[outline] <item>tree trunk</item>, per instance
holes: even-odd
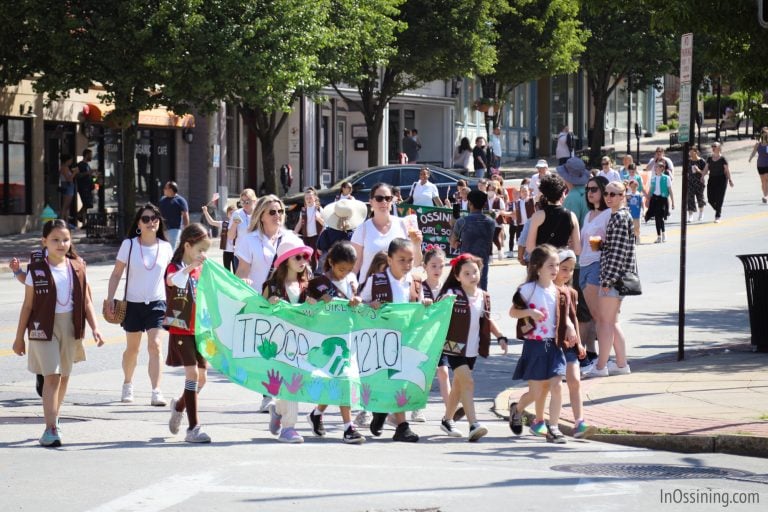
[[[605,115],[607,107],[608,96],[605,91],[599,90],[593,90],[593,103],[595,110],[595,115],[593,128],[590,143],[589,164],[593,167],[599,167],[599,163],[602,155],[601,154],[605,139]]]
[[[380,134],[382,127],[382,122],[383,106],[376,114],[373,119],[369,119],[366,115],[365,118],[368,137],[368,166],[373,167],[379,165],[378,157],[380,148]]]
[[[262,136],[260,133],[258,137],[261,145],[262,163],[267,192],[273,194],[280,195],[280,183],[278,173],[276,172],[274,148],[275,134],[268,133]]]
[[[246,105],[240,105],[240,111],[246,124],[256,135],[260,142],[262,158],[262,167],[266,192],[272,194],[281,195],[282,191],[278,173],[276,168],[274,148],[276,139],[286,122],[289,112],[267,112],[258,107],[254,107]]]

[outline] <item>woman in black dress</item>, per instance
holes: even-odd
[[[715,223],[720,222],[722,208],[727,185],[731,187],[734,185],[731,177],[727,160],[721,153],[721,144],[715,141],[712,145],[713,154],[707,159],[705,167],[703,171],[704,176],[709,175],[707,186],[707,199],[709,203],[715,211]]]

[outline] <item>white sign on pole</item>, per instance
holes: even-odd
[[[680,78],[679,115],[679,121],[678,140],[682,143],[689,142],[691,105],[691,88],[692,70],[693,48],[693,33],[686,33],[681,38],[680,63]]]

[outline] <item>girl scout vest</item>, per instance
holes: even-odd
[[[523,202],[523,207],[526,212],[526,218],[530,218],[535,212],[535,207],[533,199],[528,199]],[[522,200],[517,200],[515,203],[515,221],[516,225],[521,226],[523,225],[521,208],[520,204]]]
[[[372,301],[377,301],[383,303],[393,303],[393,298],[392,287],[387,272],[373,274],[370,278],[372,280],[371,297]],[[421,294],[421,280],[413,277],[412,283],[410,291],[409,302],[418,302]]]
[[[53,330],[57,295],[56,288],[51,271],[43,256],[37,258],[35,252],[28,266],[28,272],[31,273],[34,292],[32,311],[27,327],[29,340],[48,341],[53,340]],[[66,260],[71,267],[73,280],[72,288],[74,335],[77,340],[84,338],[86,315],[86,293],[90,294],[85,275],[85,263],[80,259],[73,259],[67,258]]]
[[[167,329],[172,329],[176,332],[185,330],[184,334],[194,334],[195,297],[197,284],[201,270],[200,268],[196,268],[191,271],[185,288],[179,288],[175,286],[169,286],[166,281],[166,297],[167,307],[163,326]],[[181,271],[184,267],[175,263],[176,271]],[[166,278],[168,271],[166,271]]]
[[[277,283],[271,279],[264,283],[263,289],[268,291],[268,297],[275,296],[286,301],[291,302],[284,285],[281,283]],[[298,303],[304,303],[308,296],[309,285],[307,281],[299,281],[300,289],[300,294]]]
[[[557,345],[565,349],[565,343],[566,319],[570,318],[577,332],[578,332],[578,321],[576,318],[576,307],[575,302],[567,288],[563,287],[557,287],[557,303],[556,308],[555,331],[556,335],[555,340]],[[518,319],[516,330],[516,338],[521,340],[528,339],[524,336],[535,328],[535,322],[529,317]],[[513,306],[517,309],[528,309],[527,301],[522,297],[519,288],[513,296]]]
[[[471,314],[469,300],[462,288],[452,290],[456,296],[446,339],[443,349],[444,354],[459,356],[466,356],[466,342],[469,336]],[[485,358],[489,356],[490,338],[490,295],[483,290],[484,313],[480,316],[480,332],[479,355]]]
[[[308,220],[307,207],[303,207],[301,211],[301,215],[302,225],[300,233],[303,238],[308,236],[307,224]],[[316,229],[316,236],[318,236],[323,229],[323,225],[317,220],[320,209],[319,207],[316,207],[315,221]]]
[[[330,278],[323,274],[312,279],[308,285],[308,292],[309,296],[315,299],[321,299],[322,296],[326,294],[333,298],[351,299],[353,297],[348,297],[334,285]],[[358,290],[353,290],[354,294]]]
[[[229,220],[223,220],[222,223],[220,233],[220,242],[219,247],[221,250],[225,250],[227,245],[228,232],[229,226]]]

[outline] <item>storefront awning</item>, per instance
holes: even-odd
[[[178,115],[164,108],[157,108],[151,110],[141,111],[139,114],[139,126],[146,126],[175,128],[195,128],[195,117],[191,114]],[[107,115],[115,108],[111,105],[105,105],[89,103],[83,106],[82,113],[86,121],[93,122],[102,122]]]

